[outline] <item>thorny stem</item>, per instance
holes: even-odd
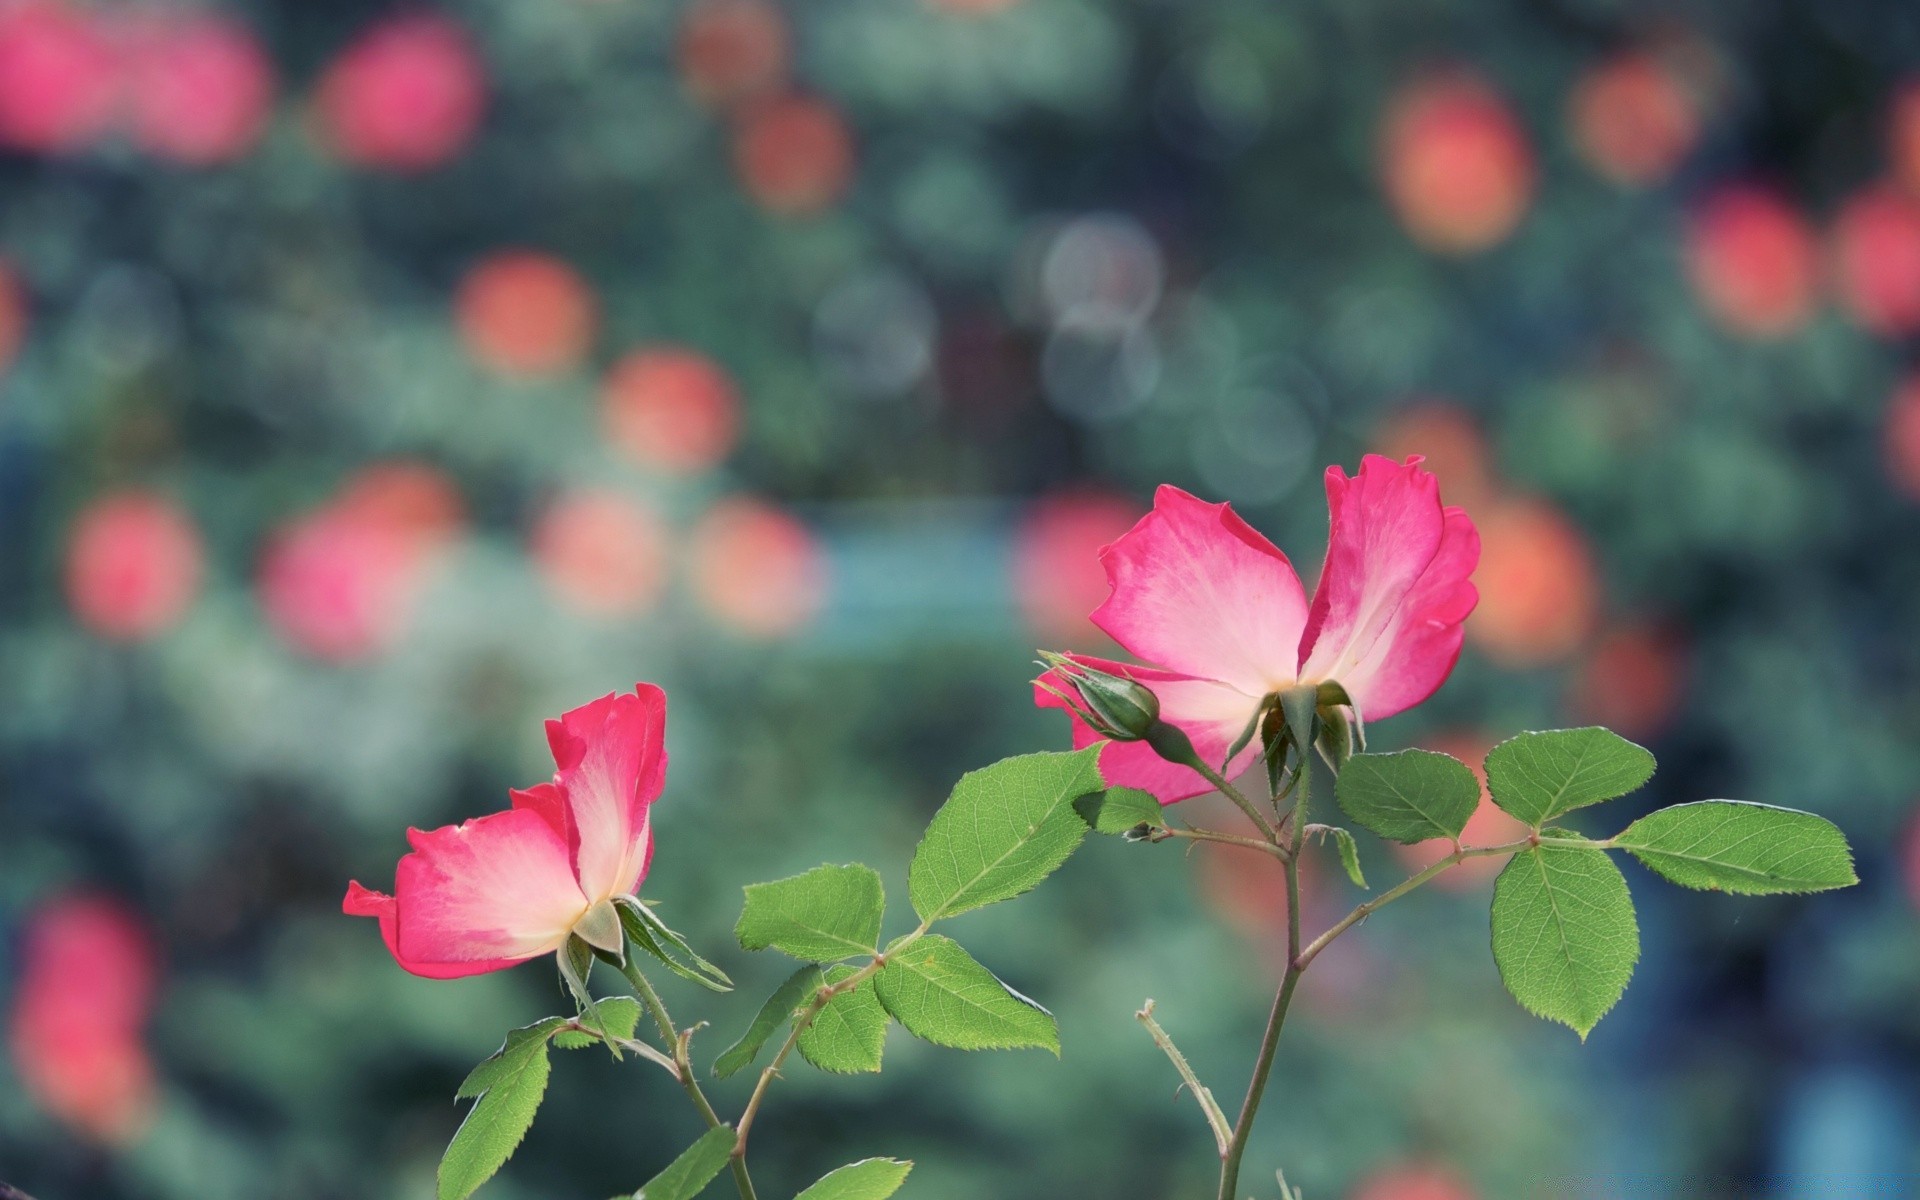
[[[689,1047],[692,1030],[678,1031],[654,988],[629,956],[619,968],[651,1016],[663,1039],[672,1050],[675,1067],[682,1085],[710,1128],[719,1128],[724,1124],[705,1095],[690,1062]],[[757,1194],[743,1158],[736,1156],[730,1159],[731,1170],[741,1200],[757,1200]],[[744,1134],[744,1120],[740,1128]]]
[[[781,1067],[805,1031],[836,996],[849,992],[878,973],[888,963],[888,956],[916,940],[925,932],[928,926],[923,923],[921,927],[897,941],[853,973],[836,983],[823,985],[815,993],[811,1002],[795,1016],[788,1034],[767,1067],[763,1069],[737,1124],[737,1140],[733,1153],[736,1163],[745,1154],[752,1125],[773,1079],[779,1076]]]
[[[1154,831],[1148,840],[1157,841],[1177,838],[1226,844],[1253,850],[1273,856],[1284,862],[1289,857],[1285,847],[1266,841],[1229,834],[1213,830],[1197,828],[1170,828]]]
[[[1272,823],[1262,815],[1257,806],[1228,780],[1196,755],[1187,765],[1202,775],[1247,815],[1259,829],[1268,842],[1284,853],[1288,852],[1280,841],[1279,835]]]
[[[1300,753],[1301,766],[1294,779],[1295,797],[1288,856],[1282,862],[1288,893],[1288,964],[1272,1007],[1247,1092],[1227,1145],[1223,1151],[1218,1200],[1235,1200],[1239,1173],[1254,1121],[1269,1078],[1282,1029],[1304,967],[1301,958],[1301,904],[1299,858],[1303,848],[1310,793],[1311,762],[1307,750]]]
[[[1226,1118],[1210,1090],[1201,1084],[1185,1057],[1165,1031],[1153,1017],[1154,1001],[1149,998],[1135,1015],[1158,1046],[1165,1052],[1188,1089],[1199,1104],[1214,1135],[1219,1152],[1225,1156],[1232,1135]]]

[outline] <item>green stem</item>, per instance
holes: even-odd
[[[1155,1002],[1149,998],[1135,1015],[1155,1042],[1169,1058],[1184,1083],[1199,1104],[1214,1136],[1219,1153],[1224,1156],[1227,1152],[1232,1134],[1224,1115],[1211,1091],[1201,1083],[1184,1055],[1166,1032],[1153,1017]]]
[[[1595,844],[1577,840],[1546,837],[1531,837],[1500,845],[1484,847],[1457,847],[1453,852],[1379,896],[1360,904],[1301,951],[1298,956],[1299,964],[1303,969],[1328,945],[1353,926],[1384,906],[1415,890],[1468,859],[1514,853],[1534,845],[1562,845],[1587,846]]]
[[[1218,1200],[1235,1200],[1241,1166],[1256,1115],[1267,1085],[1284,1023],[1305,964],[1301,960],[1301,899],[1299,860],[1303,846],[1310,793],[1310,758],[1303,750],[1295,784],[1296,792],[1289,855],[1282,863],[1288,891],[1288,965],[1271,1010],[1246,1095],[1223,1155]]]
[[[1289,856],[1286,847],[1262,840],[1234,835],[1202,828],[1168,828],[1155,831],[1150,840],[1157,841],[1177,838],[1236,846],[1257,851],[1277,858],[1284,862]]]
[[[733,1153],[737,1163],[744,1157],[751,1128],[771,1083],[805,1031],[833,998],[852,990],[884,968],[888,960],[887,952],[882,952],[852,974],[836,983],[824,985],[817,990],[810,1004],[795,1017],[788,1035],[758,1079],[737,1125],[737,1140]],[[918,939],[929,926],[924,922],[920,928],[895,942],[889,949],[895,951]]]
[[[1221,774],[1196,755],[1186,765],[1200,773],[1249,817],[1260,830],[1266,840],[1284,851],[1275,827],[1261,813],[1256,805]]]
[[[630,956],[619,968],[651,1016],[663,1039],[671,1050],[681,1083],[710,1129],[725,1125],[701,1089],[690,1059],[689,1046],[690,1036],[677,1030],[657,993]],[[757,1200],[757,1194],[743,1158],[735,1156],[729,1161],[740,1200]]]

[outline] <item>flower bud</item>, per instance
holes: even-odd
[[[1066,684],[1076,695],[1070,696],[1050,685],[1048,690],[1059,696],[1093,729],[1103,737],[1116,741],[1136,741],[1147,739],[1159,723],[1160,704],[1152,691],[1134,680],[1093,668],[1063,655],[1045,653],[1043,657],[1055,682]]]

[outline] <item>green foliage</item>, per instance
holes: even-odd
[[[1335,792],[1339,806],[1351,820],[1385,839],[1408,844],[1436,838],[1457,838],[1477,806],[1481,795],[1478,781],[1466,765],[1445,754],[1411,749],[1388,753],[1353,755],[1337,777]]]
[[[881,1066],[888,1021],[887,1013],[877,998],[870,980],[848,991],[836,994],[800,1034],[796,1047],[806,1061],[823,1070],[839,1073],[878,1072]],[[825,972],[825,983],[836,984],[856,973],[856,968],[843,965],[830,968]]]
[[[854,1163],[834,1170],[800,1193],[794,1200],[886,1200],[902,1186],[913,1165],[911,1161],[880,1158],[873,1158]]]
[[[1074,809],[1074,801],[1104,786],[1097,767],[1098,746],[1075,752],[1039,753],[1010,758],[964,775],[929,826],[912,859],[909,875],[910,898],[918,915],[928,923],[1025,893],[1058,868],[1081,843],[1089,826]]]
[[[597,1022],[589,1019],[583,1014],[579,1022],[586,1029],[559,1029],[553,1033],[553,1043],[564,1049],[580,1049],[594,1044],[603,1039],[592,1030],[597,1029],[615,1039],[633,1039],[641,1013],[641,1005],[633,997],[613,997],[597,1000]]]
[[[1358,887],[1364,889],[1368,888],[1359,860],[1357,843],[1350,831],[1339,827],[1330,827],[1326,834],[1334,840],[1342,867],[1351,881]]]
[[[464,1200],[496,1173],[517,1148],[531,1124],[544,1095],[550,1073],[547,1039],[566,1024],[564,1018],[549,1018],[510,1032],[501,1050],[475,1067],[457,1089],[456,1098],[477,1098],[444,1153],[438,1170],[437,1200]]]
[[[630,944],[644,950],[681,977],[716,992],[732,991],[732,982],[725,972],[694,951],[682,936],[665,925],[645,902],[629,896],[616,899],[622,924]]]
[[[1528,1012],[1569,1025],[1584,1038],[1624,992],[1639,954],[1639,939],[1633,906],[1624,878],[1605,852],[1588,846],[1541,845],[1515,854],[1496,881],[1491,912],[1493,954],[1505,986]]]
[[[765,1002],[741,1038],[717,1057],[712,1069],[717,1077],[726,1078],[751,1064],[765,1045],[826,981],[822,972],[817,966],[809,964],[798,969]]]
[[[876,992],[885,1008],[910,1033],[932,1043],[965,1050],[1034,1047],[1060,1052],[1056,1026],[1050,1012],[1008,987],[949,938],[929,934],[890,954],[886,965],[875,977]]]
[[[1548,821],[1582,807],[1621,796],[1647,783],[1655,769],[1653,754],[1605,728],[1585,728],[1523,733],[1494,747],[1485,763],[1491,797],[1502,809],[1536,829]]]
[[[723,1125],[711,1129],[634,1194],[633,1200],[694,1200],[726,1167],[737,1140],[734,1129]]]
[[[878,873],[861,864],[838,866],[825,865],[787,879],[745,887],[745,904],[735,932],[742,947],[752,951],[771,946],[800,959],[827,963],[876,951],[884,908],[883,887]]]
[[[1745,802],[1711,800],[1665,808],[1636,821],[1611,843],[1629,852],[1662,877],[1689,888],[1745,894],[1805,893],[1852,885],[1858,881],[1845,837],[1834,824],[1811,813]]]
[[[1115,787],[1081,796],[1073,801],[1073,807],[1095,832],[1118,835],[1130,834],[1142,828],[1162,829],[1166,827],[1162,804],[1149,793],[1135,788]]]

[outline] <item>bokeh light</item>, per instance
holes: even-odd
[[[1820,276],[1815,240],[1804,216],[1772,192],[1753,185],[1738,184],[1721,187],[1698,205],[1687,228],[1685,254],[1687,272],[1702,306],[1728,332],[1757,339],[1781,338],[1800,330],[1812,312]]]
[[[1897,337],[1920,331],[1920,201],[1890,186],[1876,184],[1850,197],[1840,213],[1833,230],[1833,256],[1838,294],[1846,309],[1866,329],[1882,336]]]
[[[1887,405],[1883,428],[1883,456],[1888,476],[1894,487],[1910,499],[1920,502],[1920,376],[1909,375],[1895,390]]]
[[[0,258],[0,379],[4,379],[5,375],[14,363],[27,336],[30,308],[25,286],[11,263]]]
[[[1514,498],[1473,514],[1482,537],[1482,556],[1474,577],[1481,599],[1466,628],[1470,641],[1499,662],[1512,667],[1534,666],[1564,660],[1580,647],[1594,626],[1600,602],[1598,568],[1586,537],[1563,513],[1542,499]]]
[[[807,626],[819,613],[828,597],[829,575],[824,552],[813,532],[794,516],[755,498],[735,497],[721,502],[698,520],[690,536],[690,583],[703,615],[732,632],[757,640],[790,636]]]
[[[657,514],[626,494],[604,489],[588,489],[566,493],[550,503],[533,530],[530,551],[548,585],[560,600],[578,613],[598,618],[633,617],[648,611],[659,599],[667,577],[669,537],[664,524]]]
[[[152,1120],[155,1102],[154,1069],[143,1037],[159,977],[153,938],[137,914],[119,901],[93,894],[69,894],[50,901],[27,918],[20,948],[18,985],[8,1023],[9,1043],[17,1076],[33,1102],[83,1135],[98,1142],[119,1143],[136,1139]]]
[[[333,501],[290,522],[272,538],[263,557],[258,580],[259,602],[270,625],[297,651],[319,660],[344,663],[388,651],[408,629],[418,595],[464,520],[456,491],[430,468],[414,464],[388,464],[373,468],[348,483]]]
[[[1042,496],[1021,517],[1014,537],[1013,588],[1023,617],[1044,646],[1084,647],[1105,639],[1087,618],[1106,599],[1109,589],[1105,570],[1099,559],[1099,550],[1120,537],[1144,515],[1145,509],[1134,497],[1109,490],[1075,488]]]
[[[1475,416],[1457,404],[1443,399],[1422,399],[1388,414],[1375,430],[1371,442],[1372,451],[1400,461],[1417,454],[1424,458],[1424,467],[1439,480],[1443,501],[1475,512],[1495,494],[1495,473],[1485,435]]]
[[[1591,167],[1607,179],[1622,186],[1643,187],[1666,180],[1698,142],[1702,118],[1692,91],[1656,51],[1634,50],[1616,56],[1591,70],[1577,85],[1570,104],[1574,144]]]
[[[118,60],[108,33],[92,10],[51,0],[15,0],[0,7],[0,145],[31,152],[68,152],[81,149],[103,136],[111,126],[119,98]]]
[[[1349,1200],[1478,1200],[1479,1193],[1452,1167],[1437,1162],[1413,1162],[1384,1167],[1366,1176],[1350,1194]]]
[[[1652,738],[1665,730],[1678,714],[1687,679],[1687,656],[1684,641],[1675,630],[1655,622],[1641,621],[1618,625],[1602,633],[1584,657],[1570,683],[1567,708],[1581,721],[1606,726],[1629,738]]]
[[[676,56],[682,81],[688,93],[707,106],[725,107],[778,90],[787,80],[791,51],[789,30],[785,16],[776,5],[765,0],[697,0],[683,13]]]
[[[211,14],[167,14],[152,15],[134,25],[129,56],[128,75],[133,141],[158,157],[189,166],[204,166],[230,161],[249,152],[264,132],[273,106],[274,68],[251,30],[229,17]]]
[[[1425,248],[1445,253],[1464,254],[1485,250],[1509,237],[1527,211],[1534,185],[1533,152],[1525,132],[1502,96],[1477,74],[1461,71],[1427,77],[1405,86],[1390,100],[1380,144],[1381,170],[1388,196],[1409,234]]]
[[[321,135],[328,148],[344,161],[357,166],[417,173],[444,165],[462,152],[478,128],[485,106],[486,74],[467,31],[447,15],[411,13],[381,20],[350,44],[328,65],[319,82],[315,100]]]
[[[527,250],[504,250],[493,253],[474,265],[461,280],[455,299],[456,320],[464,343],[476,362],[497,375],[519,379],[540,378],[562,373],[577,367],[590,349],[598,324],[598,306],[590,287],[573,267],[553,255]]]
[[[68,548],[65,578],[67,598],[76,619],[94,634],[114,640],[137,641],[153,638],[177,625],[198,593],[203,570],[204,551],[199,531],[189,515],[169,497],[143,491],[128,491],[106,496],[88,504],[75,521]]]
[[[839,201],[851,184],[854,167],[853,139],[838,109],[818,98],[795,94],[756,102],[741,114],[734,141],[734,163],[742,184],[753,199],[771,213],[789,218],[817,215]]]
[[[626,354],[608,373],[601,387],[602,428],[613,447],[633,461],[670,474],[695,474],[718,466],[731,453],[740,431],[740,399],[733,381],[724,369],[702,353],[681,347],[653,347]]]

